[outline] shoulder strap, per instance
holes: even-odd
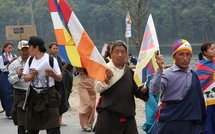
[[[53,69],[54,62],[53,57],[49,55],[49,64]]]
[[[60,68],[61,71],[63,67],[61,58],[58,56],[56,56],[56,58],[58,62],[58,64]]]
[[[53,61],[54,63],[53,58],[53,57],[49,55],[49,63],[52,68],[53,68],[53,63],[54,65]],[[34,57],[35,56],[31,56],[29,60],[29,68],[31,64]]]
[[[29,60],[29,68],[31,65],[32,61],[34,57],[35,56],[31,56]]]
[[[15,58],[17,56],[14,54],[12,54],[12,57]]]

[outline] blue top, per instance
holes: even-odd
[[[7,55],[9,56],[7,57],[6,58],[6,53],[4,52],[0,57],[0,70],[3,72],[8,72],[7,65],[8,64],[9,64],[12,59],[18,56],[16,56],[16,55],[11,53]]]
[[[162,96],[161,101],[176,101],[181,100],[184,98],[188,91],[191,85],[192,77],[191,69],[190,66],[187,72],[180,70],[180,68],[175,65],[177,64],[173,64],[172,66],[164,70],[163,72],[159,70],[157,70],[154,76],[150,82],[150,93],[155,94],[159,94],[157,93],[162,92]]]
[[[181,101],[172,101],[164,102],[162,107],[161,108],[160,112],[159,121],[193,121],[193,124],[197,123],[202,126],[203,129],[205,124],[206,118],[206,109],[203,95],[200,84],[199,80],[195,72],[191,71],[192,75],[192,83],[190,88],[187,93]]]

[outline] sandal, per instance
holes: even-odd
[[[59,125],[61,126],[67,126],[67,124],[63,123],[61,124]]]
[[[10,119],[8,120],[12,119],[12,116],[7,116],[7,119]]]
[[[92,128],[90,127],[82,129],[87,132],[91,132],[92,130]]]

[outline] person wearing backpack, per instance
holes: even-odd
[[[62,118],[63,114],[64,113],[68,110],[69,106],[69,104],[67,100],[66,93],[66,91],[63,84],[63,81],[57,82],[56,80],[55,82],[55,87],[59,93],[61,97],[60,101],[59,110],[59,115],[60,113],[59,118],[60,126],[66,126],[66,124],[62,122]],[[49,54],[55,58],[57,59],[61,72],[63,72],[63,66],[61,58],[58,55],[58,50],[59,52],[58,45],[56,42],[52,42],[50,43],[49,44]]]
[[[12,84],[10,84],[8,80],[8,76],[9,72],[8,71],[8,67],[17,57],[16,55],[12,53],[13,48],[13,44],[9,42],[5,42],[7,43],[4,43],[2,51],[2,55],[0,57],[0,68],[1,72],[0,81],[1,84],[0,89],[0,97],[3,109],[4,109],[6,116],[8,119],[12,119],[12,114],[11,112],[13,103],[12,96],[13,95],[12,88]]]
[[[63,65],[63,69],[62,76],[63,77],[62,80],[66,93],[66,97],[69,108],[70,108],[69,99],[70,95],[73,91],[72,86],[73,88],[73,66],[69,63],[64,62],[66,61],[62,61]]]
[[[27,82],[31,82],[30,85],[30,90],[26,107],[26,129],[28,134],[38,134],[40,130],[46,129],[47,134],[60,134],[59,111],[58,105],[59,107],[60,96],[58,92],[55,88],[55,81],[62,81],[62,75],[57,60],[48,54],[46,52],[45,43],[42,38],[35,36],[31,36],[28,42],[29,46],[29,50],[31,57],[27,61],[24,68],[23,72],[24,76],[24,80]],[[32,59],[30,64],[29,65],[30,59]],[[51,66],[50,63],[54,63]]]

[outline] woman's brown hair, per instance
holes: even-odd
[[[5,42],[3,45],[2,50],[2,54],[6,51],[4,50],[8,45],[12,45],[12,46],[14,45],[10,42]]]
[[[53,45],[56,45],[58,48],[58,44],[56,42],[52,42],[50,43],[49,44],[49,49],[51,49]]]

